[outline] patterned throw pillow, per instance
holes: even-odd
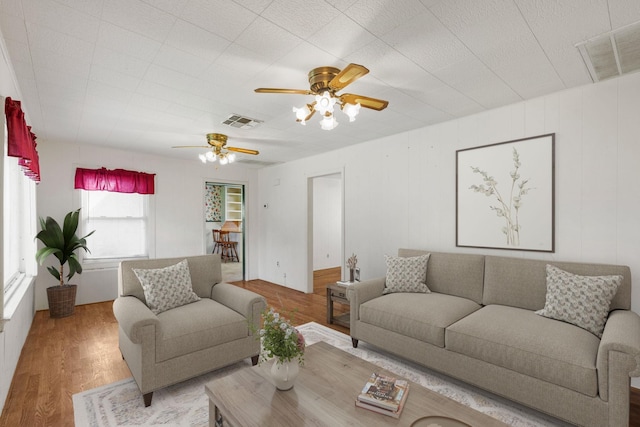
[[[545,307],[535,313],[550,318],[567,322],[582,328],[601,338],[609,311],[610,304],[622,282],[623,277],[619,275],[605,276],[581,276],[570,273],[551,265],[546,265],[546,279],[547,289]]]
[[[142,286],[147,304],[150,310],[156,315],[167,310],[194,302],[201,299],[193,292],[191,281],[190,273],[187,260],[185,259],[177,264],[163,268],[155,269],[133,269]]]
[[[430,293],[430,291],[425,283],[426,279],[427,265],[430,254],[413,257],[396,257],[385,255],[385,259],[387,267],[387,272],[383,294],[406,292],[409,293]]]

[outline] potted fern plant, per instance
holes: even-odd
[[[82,267],[77,257],[76,250],[81,249],[90,252],[86,245],[86,238],[93,234],[95,230],[80,239],[76,234],[78,225],[80,209],[68,213],[65,217],[62,229],[55,219],[48,217],[44,219],[40,218],[41,231],[35,237],[45,245],[36,252],[36,260],[41,265],[51,255],[55,256],[59,262],[59,269],[53,266],[46,267],[48,271],[59,281],[59,285],[47,287],[47,294],[51,318],[56,318],[66,317],[74,314],[77,285],[69,284],[64,282],[65,274],[65,264],[68,264],[67,280],[71,279],[74,275],[82,273]]]

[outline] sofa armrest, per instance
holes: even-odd
[[[355,323],[359,318],[359,309],[360,305],[368,301],[377,297],[382,296],[385,283],[385,277],[381,277],[358,282],[349,286],[347,290],[347,297],[350,302],[350,327],[353,332]]]
[[[257,331],[260,327],[260,318],[262,313],[266,307],[266,301],[264,297],[256,293],[228,283],[218,283],[213,288],[211,294],[212,299],[230,308],[244,316],[251,325],[252,323]]]
[[[628,363],[625,372],[630,377],[640,377],[640,316],[634,312],[627,310],[614,310],[609,315],[601,340],[597,356],[597,364],[599,388],[601,397],[606,401],[608,397],[610,373],[615,367],[609,365],[610,359],[610,353],[617,352],[627,356]]]
[[[113,304],[113,309],[114,315],[119,324],[119,326],[131,341],[138,344],[142,342],[142,329],[146,326],[150,325],[155,326],[159,325],[159,321],[157,317],[144,303],[134,296],[124,296],[116,298]]]

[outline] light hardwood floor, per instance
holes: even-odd
[[[74,425],[72,399],[73,394],[130,377],[130,373],[118,350],[117,324],[112,312],[112,301],[78,306],[73,316],[61,319],[51,319],[47,310],[37,312],[20,358],[0,421],[0,427],[23,427],[42,426],[53,427]],[[313,321],[348,334],[348,329],[337,325],[328,325],[326,321],[326,284],[340,280],[339,269],[317,271],[314,275],[314,294],[306,294],[260,280],[235,283],[239,286],[254,291],[264,296],[269,304],[285,312],[295,309],[294,325]],[[640,391],[632,388],[632,398],[630,426],[640,426]],[[336,304],[337,312],[346,311],[346,307]]]

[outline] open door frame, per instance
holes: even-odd
[[[315,173],[307,176],[307,280],[306,293],[314,293],[314,279],[313,281],[314,264],[313,260],[314,256],[314,238],[313,203],[314,199],[313,188],[313,182],[315,178],[320,178],[326,176],[340,174],[341,205],[340,256],[341,261],[345,259],[345,177],[344,168],[339,168]],[[344,277],[344,262],[341,262],[341,277]]]
[[[242,280],[246,280],[247,274],[247,268],[246,245],[247,238],[246,235],[247,231],[246,220],[247,220],[246,215],[247,210],[246,206],[247,202],[246,197],[247,187],[247,183],[243,182],[228,180],[223,180],[211,178],[211,179],[203,179],[202,191],[203,203],[206,196],[206,185],[211,184],[225,186],[242,187],[242,217],[241,226],[242,230],[241,237],[242,244],[241,245],[241,251],[240,255],[242,264]],[[204,232],[203,233],[203,253],[206,254],[210,252],[208,252],[206,235],[210,232],[206,226],[206,218],[204,208],[202,212],[203,217],[202,220]]]

